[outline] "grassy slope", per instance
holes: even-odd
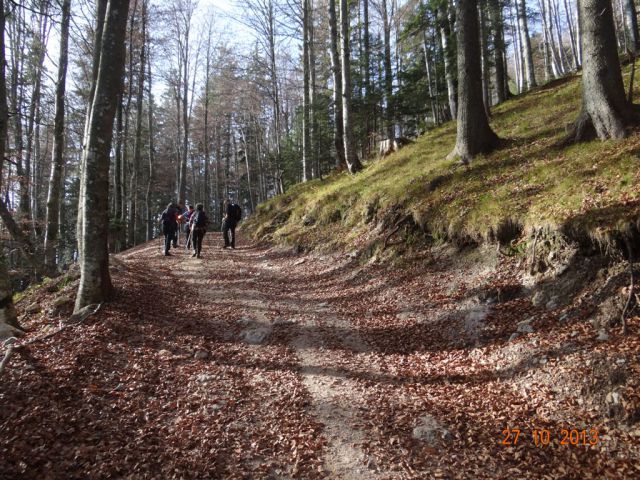
[[[355,176],[343,173],[297,186],[261,206],[245,227],[255,238],[287,243],[300,243],[312,247],[356,245],[374,228],[376,222],[386,217],[388,222],[398,218],[398,207],[413,214],[414,221],[433,236],[468,237],[479,239],[491,238],[501,224],[507,221],[515,222],[527,229],[540,226],[577,230],[600,239],[640,216],[640,130],[623,141],[594,141],[562,149],[553,147],[565,134],[565,129],[577,116],[580,104],[580,78],[557,81],[502,104],[494,109],[491,124],[501,138],[507,139],[504,147],[490,155],[477,158],[468,169],[445,159],[455,144],[455,123],[451,122],[425,134],[413,144],[382,160],[370,162],[364,171]],[[628,84],[628,68],[624,80]]]

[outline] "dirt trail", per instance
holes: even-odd
[[[324,448],[322,457],[323,471],[329,478],[348,479],[365,479],[379,476],[370,468],[372,463],[361,447],[365,434],[358,426],[358,393],[353,387],[353,380],[345,376],[336,377],[332,361],[332,347],[365,353],[369,348],[356,333],[349,333],[336,340],[335,330],[350,331],[349,322],[341,319],[330,307],[328,303],[316,299],[318,293],[310,289],[303,298],[285,288],[276,293],[270,283],[277,278],[286,281],[291,269],[297,267],[295,259],[280,258],[276,261],[267,260],[256,253],[265,253],[269,259],[269,251],[241,248],[235,251],[229,250],[219,251],[211,249],[205,262],[193,258],[180,263],[179,269],[173,269],[173,274],[182,277],[185,273],[188,282],[198,288],[199,297],[213,308],[219,303],[231,298],[242,314],[237,321],[238,333],[235,339],[257,347],[269,344],[274,328],[283,330],[289,338],[288,344],[295,353],[302,382],[311,400],[307,413],[321,424]],[[197,279],[189,274],[204,274],[205,285],[200,285]],[[226,272],[225,280],[216,280],[221,272]]]
[[[461,255],[418,258],[400,268],[364,265],[345,255],[295,254],[289,250],[240,244],[234,251],[213,247],[221,243],[219,235],[206,235],[203,259],[194,259],[181,249],[164,258],[156,241],[119,255],[112,272],[117,296],[82,327],[70,329],[17,357],[4,377],[0,392],[0,477],[4,478],[227,478],[286,479],[503,478],[535,472],[541,478],[632,478],[639,459],[638,432],[632,421],[625,427],[590,400],[603,398],[611,388],[602,382],[609,364],[626,372],[614,398],[633,403],[638,367],[636,336],[604,347],[584,321],[557,321],[563,310],[546,312],[519,296],[498,302],[479,300],[478,285],[488,291],[513,287],[515,266],[484,251],[472,258]],[[602,439],[595,445],[561,446],[559,437],[562,427],[599,430]],[[34,337],[47,331],[52,318],[64,319],[65,311],[42,312],[26,319]],[[543,448],[534,444],[530,433],[541,426],[551,431],[552,442]],[[518,445],[502,445],[506,427],[519,428],[523,433]],[[49,305],[58,294],[42,291],[34,301]],[[584,377],[593,379],[589,392],[576,402]],[[512,334],[521,320],[527,319],[528,332],[514,339]]]

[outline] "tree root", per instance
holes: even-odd
[[[412,218],[412,214],[407,214],[396,223],[393,230],[386,236],[383,246],[383,251],[387,248],[388,244],[389,241],[392,236],[399,231],[400,227],[406,222]]]
[[[634,300],[634,294],[635,282],[633,266],[634,262],[633,254],[631,246],[629,240],[625,239],[625,243],[627,248],[628,254],[628,259],[630,278],[629,294],[621,315],[621,331],[622,335],[626,335],[628,332],[626,317],[628,312],[632,310],[631,305]],[[637,303],[637,294],[635,297]]]
[[[20,344],[14,344],[18,340],[14,337],[11,337],[4,342],[4,346],[8,346],[4,356],[0,364],[0,376],[1,376],[10,358],[14,351],[23,349],[38,342],[40,342],[50,338],[71,327],[77,326],[84,322],[87,318],[98,312],[102,306],[102,302],[101,304],[94,304],[86,306],[78,312],[72,315],[69,319],[70,321],[59,328],[55,331]]]

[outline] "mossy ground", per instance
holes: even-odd
[[[255,238],[290,244],[298,243],[312,248],[357,245],[363,234],[370,233],[382,218],[398,218],[397,211],[412,214],[415,223],[434,237],[464,237],[477,240],[492,239],[503,224],[511,222],[525,229],[541,227],[577,230],[599,240],[640,217],[640,129],[621,141],[593,141],[564,148],[555,146],[578,115],[580,107],[580,77],[573,77],[553,82],[497,106],[492,111],[491,125],[504,141],[501,148],[489,155],[476,157],[469,167],[461,166],[458,161],[445,159],[455,144],[455,123],[451,122],[425,133],[414,143],[383,159],[369,161],[362,172],[354,176],[346,173],[335,173],[325,178],[298,185],[260,206],[243,228]],[[622,73],[628,85],[629,68]],[[640,93],[636,87],[636,99]]]

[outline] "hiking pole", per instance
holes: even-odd
[[[190,228],[189,230],[189,234],[186,241],[185,246],[185,250],[189,250],[188,246],[192,240],[192,235],[193,229]]]

